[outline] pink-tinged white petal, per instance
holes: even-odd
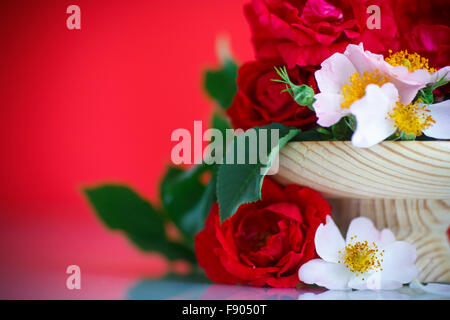
[[[384,68],[384,64],[386,64],[382,55],[374,54],[369,51],[365,51],[362,43],[359,45],[354,45],[352,44],[348,45],[344,53],[344,54],[351,62],[355,67],[358,73],[362,74],[367,71],[368,72],[373,72],[377,69],[380,73]]]
[[[447,297],[450,297],[450,284],[433,283],[429,283],[425,285],[424,285],[417,280],[413,280],[410,284],[409,287],[415,289],[419,289],[428,293],[430,293]]]
[[[349,289],[347,285],[350,278],[352,274],[344,265],[335,263],[327,262],[323,260],[319,259],[313,259],[302,265],[298,273],[300,281],[309,284],[315,284],[326,288],[332,290],[345,290]]]
[[[366,93],[364,97],[354,102],[350,107],[350,111],[356,118],[357,122],[357,126],[352,138],[352,142],[354,146],[363,148],[372,146],[384,140],[396,131],[393,120],[387,116],[393,109],[398,98],[398,91],[392,83],[386,83],[381,88],[375,84],[371,84],[366,87]]]
[[[348,285],[350,288],[358,290],[393,290],[401,288],[403,286],[402,282],[385,279],[382,277],[380,272],[375,272],[370,274],[355,276],[352,277],[349,282]]]
[[[417,256],[416,250],[414,246],[404,241],[396,241],[381,248],[384,250],[381,265],[382,271],[380,271],[380,276],[382,281],[396,281],[402,283],[409,283],[420,273],[414,264]]]
[[[366,283],[367,287],[367,289],[372,290],[395,290],[401,288],[403,285],[403,283],[399,281],[392,280],[386,279],[388,278],[383,277],[381,272],[376,272],[369,276]]]
[[[372,244],[373,242],[377,243],[380,238],[380,233],[375,227],[372,221],[365,217],[358,217],[353,219],[350,224],[347,232],[346,239],[347,244],[351,243],[368,241],[369,244]]]
[[[349,113],[349,109],[341,108],[341,104],[343,100],[342,94],[338,94],[329,92],[323,92],[315,95],[315,102],[313,103],[313,107],[315,111],[318,118],[317,122],[320,126],[324,127],[328,127],[338,122],[341,118]]]
[[[420,89],[424,88],[430,81],[431,76],[426,69],[417,70],[413,72],[409,72],[408,68],[401,66],[393,66],[384,60],[383,56],[378,54],[374,54],[369,51],[364,51],[363,45],[361,43],[359,46],[353,45],[348,45],[344,55],[346,55],[361,75],[366,71],[371,72],[377,71],[395,85],[400,96],[400,102],[406,105],[412,101]]]
[[[412,102],[415,97],[420,89],[424,88],[431,80],[431,75],[427,70],[423,69],[416,70],[413,72],[409,72],[408,68],[401,66],[397,66],[393,67],[389,65],[388,69],[387,76],[390,82],[394,84],[398,91],[400,98],[400,103],[406,105]]]
[[[429,128],[423,131],[426,136],[435,138],[440,139],[450,139],[450,100],[445,100],[445,101],[428,106],[428,108],[431,112],[431,116],[435,121]]]
[[[361,275],[355,276],[357,275],[353,274],[348,283],[348,286],[353,289],[360,290],[366,290],[368,289],[367,284],[367,275]],[[364,281],[363,279],[364,277]]]
[[[380,238],[378,242],[377,242],[380,247],[385,246],[395,241],[395,237],[391,230],[389,229],[383,229],[380,233]]]
[[[335,94],[342,93],[342,88],[349,80],[352,74],[356,73],[356,69],[350,61],[346,56],[340,53],[335,53],[321,64],[321,69],[315,72],[315,76],[320,92],[335,93]]]
[[[326,221],[326,225],[322,224],[317,228],[315,236],[315,245],[317,254],[324,260],[328,262],[332,262],[336,263],[340,260],[341,256],[340,251],[342,252],[345,246],[345,242],[339,230],[334,222],[330,216],[327,216]]]
[[[450,81],[450,66],[445,66],[447,67],[442,68],[436,72],[431,75],[431,79],[430,81],[431,83],[435,83],[439,81],[445,76],[445,81]]]

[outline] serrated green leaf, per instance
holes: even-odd
[[[123,231],[128,237],[132,241],[140,248],[147,251],[156,251],[165,255],[170,259],[186,259],[190,261],[195,261],[195,256],[193,252],[180,243],[173,242],[167,239],[164,224],[164,218],[151,204],[128,187],[120,185],[104,185],[97,187],[84,189],[84,192],[101,220],[111,229]]]
[[[128,233],[139,234],[150,234],[155,237],[161,239],[165,238],[164,221],[162,217],[153,207],[150,203],[142,198],[136,193],[128,187],[120,185],[103,185],[95,188],[86,188],[84,191],[87,196],[94,207],[98,215],[109,228],[115,230],[122,230]]]
[[[230,106],[237,91],[237,86],[236,81],[238,68],[236,63],[229,59],[226,59],[221,69],[217,70],[206,70],[204,78],[204,86],[206,90],[210,97],[214,99],[223,109],[227,109]]]
[[[267,165],[262,164],[259,158],[256,164],[248,164],[248,159],[250,158],[248,144],[246,144],[246,164],[238,164],[236,160],[237,148],[240,139],[246,139],[245,134],[236,137],[233,143],[234,153],[234,163],[232,164],[225,162],[219,169],[218,173],[217,188],[217,198],[219,203],[220,215],[222,221],[233,215],[241,204],[257,201],[261,198],[261,189],[264,176],[269,169],[270,165],[274,158],[281,148],[300,131],[297,129],[288,127],[279,123],[273,123],[265,127],[255,128],[258,140],[257,147],[259,147],[259,130],[263,129],[274,130],[279,130],[279,140],[277,145],[270,149],[271,143],[267,141],[268,150],[266,150],[269,161]],[[271,136],[269,131],[266,138]],[[227,149],[227,153],[232,151]]]

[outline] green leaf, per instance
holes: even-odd
[[[160,186],[160,196],[168,216],[186,237],[192,239],[195,234],[203,228],[205,220],[215,199],[216,173],[216,166],[212,165],[202,164],[187,170],[175,167],[169,167],[167,172]],[[214,113],[212,120],[212,126],[222,132],[223,136],[226,136],[226,129],[230,128],[227,119],[222,117],[219,113]],[[211,180],[206,187],[201,181],[201,176],[207,172],[211,174]]]
[[[384,140],[389,141],[395,141],[400,139],[400,135],[398,131],[395,132],[387,138]]]
[[[416,139],[416,135],[412,134],[408,134],[402,131],[400,131],[400,140],[405,141],[411,141]]]
[[[225,136],[226,138],[226,129],[231,129],[231,127],[227,119],[223,117],[218,113],[217,112],[213,114],[212,121],[212,127],[220,130],[224,138]]]
[[[420,89],[415,99],[416,101],[420,99],[424,104],[431,104],[434,102],[433,89],[430,87],[426,87],[422,89]]]
[[[249,164],[250,154],[249,145],[245,133],[235,138],[233,143],[234,157],[234,161],[232,164],[225,161],[219,168],[217,184],[217,196],[219,204],[220,216],[222,221],[233,215],[241,204],[257,201],[261,198],[261,190],[263,179],[269,168],[275,156],[284,145],[296,135],[298,134],[299,129],[291,128],[279,123],[273,123],[264,127],[254,128],[258,141],[255,147],[259,148],[261,138],[259,133],[261,129],[268,129],[267,136],[267,144],[268,148],[265,152],[269,160],[266,165],[262,164],[259,155],[259,150],[257,150],[258,155],[256,164]],[[244,143],[246,147],[245,150],[245,164],[238,164],[236,157],[239,143]],[[271,148],[270,137],[271,135],[270,130],[279,130],[279,140],[277,145]],[[227,153],[232,152],[230,147]]]
[[[184,234],[192,238],[203,227],[205,219],[211,207],[214,200],[215,190],[215,181],[214,176],[206,188],[201,181],[201,175],[207,171],[212,171],[213,167],[203,164],[194,167],[187,171],[174,167],[169,168],[160,186],[160,195],[165,209],[169,217]]]
[[[165,237],[164,221],[161,215],[154,209],[150,203],[142,198],[136,193],[126,186],[114,185],[104,185],[96,188],[86,188],[85,192],[100,217],[109,228],[115,230],[122,230],[128,233],[145,235],[149,233],[156,238],[161,239]]]
[[[192,236],[196,234],[204,227],[204,223],[208,215],[215,200],[216,182],[216,177],[213,175],[210,181],[206,187],[201,197],[197,202],[194,207],[189,210],[181,217],[180,224],[183,228],[185,232]]]
[[[344,118],[346,123],[352,132],[354,132],[356,129],[357,124],[356,117],[354,115],[350,114],[345,117]]]
[[[123,231],[137,246],[143,250],[150,251],[157,251],[165,255],[171,259],[186,259],[190,261],[195,261],[195,256],[193,252],[180,243],[173,242],[167,239],[164,224],[164,218],[159,212],[155,210],[151,204],[128,187],[120,185],[104,185],[97,187],[84,189],[84,192],[100,218],[110,229]]]
[[[302,131],[297,134],[292,140],[293,141],[323,141],[330,140],[332,137],[332,133],[324,128],[320,127],[306,131]]]
[[[226,147],[227,139],[226,141],[227,134],[226,130],[231,128],[231,127],[227,118],[225,118],[218,113],[217,112],[213,114],[211,126],[212,124],[212,128],[219,129],[222,134],[223,139],[221,142],[222,144],[221,149],[222,154],[226,154]],[[214,143],[221,143],[219,142],[221,141],[214,141]]]
[[[214,99],[223,109],[226,109],[230,106],[237,91],[237,86],[236,82],[238,65],[229,58],[225,60],[225,61],[221,69],[217,70],[206,70],[204,78],[204,86],[206,90],[210,97]]]
[[[334,140],[342,141],[346,141],[351,140],[351,139],[353,132],[350,128],[348,123],[347,122],[346,118],[342,118],[339,122],[332,126],[331,129],[333,136]]]
[[[419,91],[414,100],[414,101],[418,101],[420,99],[422,103],[427,104],[431,104],[434,102],[434,98],[433,91],[437,88],[445,85],[450,82],[446,80],[446,77],[447,73],[440,78],[435,80],[437,81],[420,90]]]
[[[418,141],[433,141],[440,140],[435,138],[434,138],[426,136],[427,135],[422,134],[421,136],[417,136],[416,139]]]
[[[448,72],[447,72],[439,79],[434,83],[431,84],[431,87],[432,91],[437,88],[441,86],[443,86],[449,83],[450,81],[446,80],[446,79]]]

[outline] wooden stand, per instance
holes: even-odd
[[[450,249],[449,240],[446,233],[450,225],[450,141],[431,141],[385,142],[368,149],[354,148],[350,142],[326,141],[322,142],[291,142],[281,151],[279,172],[274,178],[283,184],[294,183],[310,187],[322,193],[329,201],[333,208],[333,217],[344,235],[350,221],[357,216],[365,216],[371,219],[378,229],[388,228],[392,230],[398,240],[408,241],[416,247],[418,256],[416,264],[420,271],[419,278],[422,282],[450,282]]]

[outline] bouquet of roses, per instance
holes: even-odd
[[[351,221],[345,240],[333,220],[331,206],[320,193],[310,188],[294,184],[281,185],[270,176],[278,164],[278,152],[290,141],[350,141],[356,148],[369,148],[384,140],[423,140],[450,139],[450,101],[448,97],[450,38],[449,13],[447,1],[375,0],[253,0],[243,8],[253,34],[252,38],[257,60],[238,66],[222,49],[222,66],[205,72],[205,89],[218,106],[212,117],[211,128],[203,138],[211,143],[201,154],[204,160],[190,167],[170,166],[160,184],[160,204],[152,204],[126,186],[109,184],[88,188],[84,191],[100,217],[109,228],[123,231],[140,249],[161,253],[170,259],[181,259],[200,265],[210,280],[221,283],[281,287],[314,284],[331,289],[395,289],[413,280],[419,272],[415,265],[416,248],[408,242],[398,241],[389,229],[378,231],[369,219],[361,217]],[[173,150],[172,158],[176,165],[190,162],[191,153],[183,138],[184,130],[173,134],[171,140],[180,142]],[[178,231],[174,237],[167,232],[168,226]]]

